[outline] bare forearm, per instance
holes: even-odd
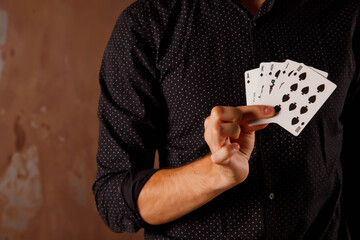
[[[205,157],[185,166],[173,169],[164,169],[160,170],[153,175],[144,186],[139,195],[137,203],[140,214],[145,221],[151,224],[163,224],[172,221],[200,207],[214,198],[222,192],[227,189],[214,168],[214,164],[210,161],[210,156]]]
[[[212,109],[211,115],[206,118],[204,122],[204,137],[211,151],[211,156],[209,155],[185,166],[174,169],[166,169],[160,170],[153,175],[144,186],[139,195],[137,203],[140,214],[145,221],[151,224],[162,224],[176,219],[196,209],[210,201],[224,191],[244,181],[248,175],[249,171],[249,166],[248,161],[254,146],[255,136],[254,131],[264,128],[267,125],[262,125],[251,127],[246,123],[251,120],[267,118],[274,116],[275,109],[265,106],[258,106],[226,107],[217,106]]]

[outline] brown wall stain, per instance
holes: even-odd
[[[15,150],[19,152],[21,151],[24,146],[26,138],[26,136],[25,132],[23,128],[20,124],[20,118],[21,117],[17,116],[15,121],[14,126]]]
[[[112,232],[104,225],[97,212],[91,188],[96,172],[96,157],[98,130],[97,106],[100,90],[98,82],[98,73],[103,52],[119,14],[135,0],[96,0],[82,1],[60,0],[49,1],[35,0],[1,0],[0,5],[0,239],[34,239],[39,240],[88,239],[143,239],[142,232],[135,234],[117,234]]]
[[[1,214],[1,229],[13,229],[19,232],[22,232],[26,230],[28,226],[28,221],[32,219],[38,211],[42,203],[42,194],[40,177],[38,151],[36,146],[30,146],[24,153],[16,152],[11,156],[11,161],[7,168],[5,173],[0,181],[0,192]]]

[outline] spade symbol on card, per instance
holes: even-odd
[[[294,125],[298,123],[299,121],[299,117],[294,117],[292,120],[291,124]]]
[[[297,90],[298,86],[298,84],[296,83],[292,85],[291,86],[290,88],[291,92],[292,92]]]
[[[305,87],[301,90],[302,94],[302,95],[306,95],[309,91],[309,87],[307,87],[309,86]]]
[[[296,109],[297,105],[296,107],[296,103],[291,103],[289,106],[289,111],[291,111],[295,109]]]
[[[290,95],[289,94],[285,94],[282,99],[283,102],[285,102],[289,100],[290,99]]]
[[[308,111],[308,107],[307,106],[303,106],[302,108],[301,106],[300,113],[302,114],[306,113]]]
[[[323,92],[325,89],[325,84],[322,84],[317,87],[317,92],[320,93],[318,92]]]
[[[275,113],[276,113],[280,112],[281,108],[281,105],[277,105],[273,108],[275,109]]]
[[[299,75],[299,81],[302,81],[306,79],[307,73],[305,72]]]
[[[314,103],[316,100],[316,95],[314,95],[310,97],[309,97],[308,101],[309,99],[309,104]]]

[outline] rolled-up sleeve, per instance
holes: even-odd
[[[99,77],[101,92],[98,108],[99,126],[99,131],[97,159],[97,173],[93,188],[97,208],[104,222],[115,232],[135,232],[145,225],[136,208],[137,196],[145,183],[156,170],[153,169],[154,159],[159,137],[157,129],[157,119],[160,113],[159,87],[157,73],[155,66],[155,49],[151,39],[151,33],[144,17],[132,4],[122,13],[117,21],[103,56]]]

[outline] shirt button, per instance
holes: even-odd
[[[269,199],[272,200],[274,199],[274,193],[270,193],[269,195]]]

